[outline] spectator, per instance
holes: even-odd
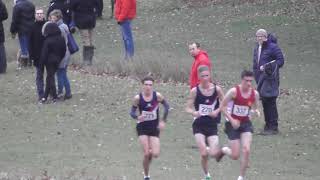
[[[93,31],[94,27],[95,29],[96,23],[96,7],[98,7],[98,3],[97,0],[72,0],[71,3],[71,9],[73,16],[73,20],[77,28],[79,29],[81,37],[83,44],[83,59],[84,65],[92,65],[92,61],[94,54],[93,37],[92,39]]]
[[[115,5],[115,17],[117,21],[120,26],[122,37],[124,42],[125,52],[125,60],[132,59],[134,55],[134,45],[131,27],[131,22],[136,16],[136,0],[116,0]]]
[[[6,20],[8,17],[8,13],[5,4],[0,0],[0,74],[7,72],[6,71],[7,66],[6,55],[5,48],[4,44],[5,40],[4,30],[2,22]]]
[[[42,34],[42,28],[45,23],[44,13],[43,9],[37,9],[35,15],[35,22],[31,30],[30,39],[30,45],[29,49],[30,55],[30,59],[33,60],[33,63],[36,68],[36,82],[38,98],[40,102],[44,95],[44,85],[43,78],[44,68],[40,66],[40,62],[41,50],[43,46],[44,37]]]
[[[190,89],[194,88],[195,87],[199,84],[198,74],[197,72],[200,65],[208,66],[210,69],[211,72],[211,60],[210,60],[208,55],[207,52],[204,51],[200,49],[200,44],[198,43],[193,43],[189,45],[189,52],[194,59],[191,69],[189,81]]]
[[[273,35],[269,35],[265,29],[259,29],[256,33],[256,38],[257,42],[254,49],[253,58],[253,69],[256,83],[261,85],[257,86],[261,89],[259,91],[262,102],[265,120],[265,124],[264,129],[261,133],[261,135],[271,135],[278,134],[278,114],[276,101],[279,94],[279,70],[284,64],[284,58],[280,48],[277,44],[277,39]],[[269,84],[265,81],[266,75],[270,75],[269,78],[274,78],[272,83],[269,79]],[[262,85],[262,81],[264,81],[264,85]]]
[[[51,2],[50,0],[50,5],[47,12],[47,19],[49,19],[49,16],[52,11],[56,9],[58,9],[62,12],[63,18],[63,22],[67,25],[69,26],[71,23],[71,19],[70,4],[70,0],[52,0]]]
[[[67,69],[70,59],[71,54],[67,46],[66,48],[66,52],[65,56],[61,62],[60,61],[59,67],[57,72],[58,86],[58,96],[59,98],[62,97],[63,93],[63,88],[65,88],[65,92],[64,99],[69,99],[72,97],[71,93],[71,89],[69,80],[67,76]],[[68,41],[68,34],[70,34],[69,30],[67,25],[63,23],[62,14],[62,13],[60,10],[56,9],[57,10],[53,10],[50,14],[50,20],[55,23],[57,24],[61,31],[63,37],[64,37],[66,45],[67,45]]]
[[[54,76],[58,68],[60,63],[64,57],[66,53],[66,46],[65,39],[61,36],[61,31],[56,23],[48,22],[43,26],[42,33],[45,38],[41,54],[40,61],[40,67],[45,67],[47,72],[46,82],[45,93],[44,91],[44,96],[41,101],[43,103],[47,101],[49,94],[52,96],[52,99],[54,103],[57,99],[57,95],[56,91],[55,78]]]
[[[13,38],[17,37],[16,36],[18,33],[18,37],[21,51],[21,63],[23,66],[32,65],[31,61],[29,57],[29,43],[31,30],[35,20],[34,13],[35,15],[35,7],[31,1],[27,0],[16,0],[15,4],[13,8],[12,21],[10,29]]]

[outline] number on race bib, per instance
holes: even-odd
[[[155,110],[150,112],[148,111],[142,111],[142,116],[144,117],[144,121],[150,121],[158,119],[157,118],[157,111]]]
[[[233,114],[240,117],[245,117],[249,115],[249,110],[251,109],[247,106],[234,105],[233,110]]]
[[[199,112],[201,116],[206,116],[213,112],[215,107],[213,106],[215,105],[210,105],[200,104],[199,107]]]

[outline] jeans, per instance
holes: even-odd
[[[59,68],[57,71],[58,88],[58,94],[62,94],[63,92],[63,88],[65,88],[65,94],[66,96],[70,96],[71,94],[71,89],[68,77],[67,76],[67,67],[65,68]]]
[[[120,27],[123,39],[125,50],[125,59],[130,58],[132,58],[134,54],[134,44],[132,35],[131,26],[131,20],[126,20],[120,23]]]
[[[27,57],[29,57],[29,41],[30,43],[29,35],[27,34],[18,34],[18,37],[21,51],[21,55]]]
[[[278,130],[278,114],[276,101],[277,97],[261,97],[263,108],[265,119],[265,130]]]
[[[0,43],[0,73],[5,73],[6,71],[7,66],[6,55],[4,43]]]
[[[36,67],[36,82],[38,97],[40,101],[44,96],[44,80],[43,76],[44,72],[44,68],[42,67]]]

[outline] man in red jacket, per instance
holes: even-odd
[[[134,54],[134,46],[131,28],[131,22],[136,16],[136,0],[116,0],[115,8],[115,17],[117,21],[120,26],[121,31],[124,43],[125,51],[125,60],[132,59],[132,58]]]
[[[212,67],[211,64],[211,60],[210,60],[208,55],[207,52],[204,51],[200,49],[200,44],[198,43],[193,43],[189,45],[189,51],[191,55],[192,56],[194,57],[194,61],[191,68],[190,76],[189,81],[190,89],[197,86],[199,82],[197,71],[197,70],[200,65],[204,65],[209,67],[211,72]]]

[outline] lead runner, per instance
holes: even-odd
[[[138,136],[139,141],[142,146],[144,155],[143,158],[144,180],[150,180],[149,172],[149,168],[152,160],[152,158],[157,158],[160,153],[160,141],[159,137],[160,131],[164,129],[168,114],[169,110],[169,106],[167,102],[164,98],[159,92],[153,91],[153,87],[154,79],[150,77],[145,77],[142,81],[142,92],[134,97],[133,102],[133,106],[132,106],[130,114],[132,118],[137,120],[137,124],[136,128]],[[163,105],[164,109],[164,113],[162,119],[159,118],[159,102]],[[137,115],[137,109],[139,109],[139,115]]]
[[[237,180],[244,180],[246,170],[249,166],[249,160],[250,148],[252,140],[253,127],[251,121],[251,114],[255,114],[260,117],[260,113],[258,109],[258,105],[259,95],[257,91],[252,87],[252,81],[254,80],[253,73],[249,71],[244,70],[241,75],[241,83],[235,87],[231,88],[226,94],[222,102],[222,110],[227,120],[225,124],[225,131],[228,137],[229,141],[229,147],[223,147],[222,149],[223,153],[227,155],[234,160],[238,160],[240,156],[240,148],[242,145],[242,158],[240,162],[240,175]],[[227,106],[231,105],[231,107]]]
[[[195,118],[192,125],[193,129],[193,133],[201,156],[201,163],[205,176],[205,180],[211,180],[211,176],[208,170],[208,164],[209,156],[214,157],[218,163],[223,156],[223,154],[219,145],[218,130],[217,126],[220,121],[220,107],[219,103],[223,98],[223,92],[220,86],[217,85],[210,82],[211,80],[211,76],[209,67],[203,65],[198,68],[198,73],[200,84],[192,89],[187,103],[186,112],[190,113]]]

